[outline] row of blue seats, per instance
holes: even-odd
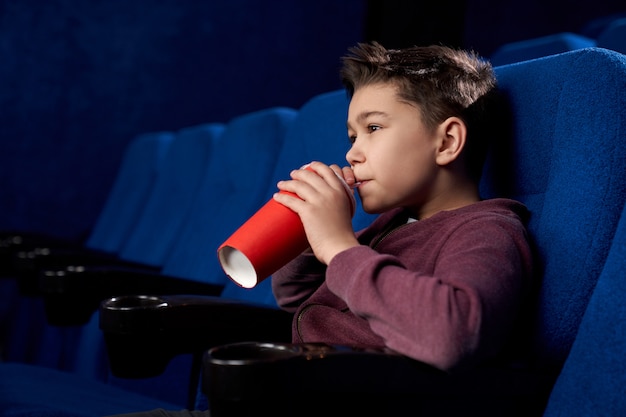
[[[540,37],[507,43],[496,49],[490,56],[490,61],[495,65],[499,66],[574,50],[592,47],[599,47],[619,52],[626,53],[626,17],[612,19],[595,37],[590,37],[584,34],[569,32],[562,32]]]
[[[221,295],[237,299],[241,298],[275,306],[268,281],[252,290],[243,290],[228,280],[221,270],[213,250],[274,192],[276,182],[287,177],[290,170],[314,159],[342,164],[349,144],[345,130],[345,107],[348,101],[343,92],[334,92],[329,100],[321,96],[301,109],[273,108],[240,116],[225,124],[208,124],[185,129],[179,132],[159,132],[140,136],[129,145],[124,161],[106,204],[84,248],[91,253],[104,253],[123,261],[158,269],[157,274],[225,286]],[[41,297],[22,297],[18,307],[11,312],[9,332],[4,350],[6,361],[30,363],[58,368],[97,380],[109,381],[113,378],[107,370],[97,316],[93,316],[87,326],[52,326],[31,316],[43,313],[41,305],[48,300]],[[72,259],[71,267],[82,266],[73,275],[76,280],[88,279],[96,286],[93,274],[98,273],[111,280],[115,274],[130,274],[125,264],[120,270],[113,269],[110,257],[95,257],[95,265],[86,265],[85,251],[78,251]],[[53,267],[55,255],[68,252],[52,245],[44,256],[39,257],[40,266]],[[167,388],[157,393],[186,404],[187,396],[186,390],[174,392]],[[362,213],[355,218],[355,227],[363,227],[372,217]],[[116,379],[116,384],[133,387],[139,385]],[[330,137],[323,135],[326,129],[340,134]],[[325,121],[318,125],[311,124],[314,118]],[[327,138],[329,143],[322,143],[318,138]],[[78,314],[69,307],[69,314]]]
[[[539,370],[555,372],[556,378],[541,416],[624,415],[626,408],[622,387],[626,381],[626,364],[622,348],[626,340],[626,309],[622,306],[626,290],[626,153],[624,147],[626,124],[626,56],[613,51],[592,47],[495,68],[499,82],[509,101],[512,120],[510,140],[493,147],[481,186],[483,197],[504,196],[524,201],[532,213],[528,229],[537,249],[537,260],[544,277],[538,290],[529,352]],[[249,291],[235,286],[220,272],[214,251],[222,241],[275,191],[275,182],[288,175],[288,171],[314,159],[341,163],[348,146],[345,133],[346,97],[341,90],[314,97],[300,109],[269,109],[242,116],[225,125],[212,146],[188,208],[173,213],[181,223],[168,249],[158,274],[223,285],[219,295],[227,299],[250,300],[258,290],[256,301],[275,309],[267,285]],[[159,407],[180,408],[184,400],[160,401],[155,399],[178,384],[193,388],[193,383],[159,379],[165,390],[148,392],[132,380],[122,389],[92,377],[77,376],[43,367],[0,363],[0,409],[10,416],[97,416]],[[373,393],[402,375],[388,375],[373,362],[358,371],[372,374]],[[155,191],[179,138],[176,134],[152,187]],[[85,343],[74,346],[74,355],[83,355],[86,368],[93,352]],[[189,297],[184,300],[200,316],[206,299]],[[354,225],[358,229],[372,220],[358,206]],[[82,343],[97,325],[94,321],[83,328]],[[363,378],[363,373],[333,375],[337,379]],[[162,204],[179,201],[174,187]],[[481,401],[500,401],[496,394],[484,393]],[[517,397],[521,398],[532,386],[517,386]],[[201,405],[208,393],[203,390],[194,400]],[[151,240],[161,239],[157,222]],[[249,339],[242,328],[241,341]],[[168,307],[161,307],[161,314],[167,314]],[[137,224],[148,220],[140,216]],[[175,321],[170,326],[183,326]]]
[[[256,145],[264,149],[279,149],[284,130],[296,111],[289,109],[272,109],[259,114],[238,118],[227,125],[217,123],[192,127],[176,132],[160,132],[140,136],[129,145],[115,184],[92,232],[86,241],[83,250],[73,251],[72,265],[85,266],[86,254],[108,254],[110,257],[92,256],[92,262],[106,265],[108,277],[113,273],[112,259],[145,265],[151,271],[193,279],[204,278],[204,273],[220,285],[224,285],[226,280],[217,270],[215,258],[183,249],[191,247],[192,242],[203,248],[218,243],[219,236],[225,236],[227,224],[231,227],[251,210],[263,190],[252,192],[231,211],[233,220],[219,218],[221,206],[209,200],[212,196],[223,194],[225,199],[246,186],[227,182],[233,175],[226,175],[238,161],[245,162],[243,157],[234,159],[240,150],[241,137],[253,138],[264,132]],[[43,297],[22,297],[9,318],[10,328],[5,339],[4,360],[29,363],[61,369],[99,380],[110,379],[96,314],[87,326],[50,326],[45,321],[44,305],[46,301]],[[67,248],[51,244],[46,256],[40,256],[39,263],[50,266],[49,258],[56,258],[61,253],[67,254]],[[199,216],[208,216],[211,221],[194,224],[185,221],[192,209]],[[275,160],[272,156],[258,155],[258,164],[249,166],[261,169],[264,163],[270,168]],[[199,259],[191,269],[187,266],[190,255]],[[168,393],[169,398],[186,398],[186,393]],[[259,170],[257,186],[268,176]],[[78,279],[88,278],[87,270]],[[225,225],[222,233],[216,233],[221,225]],[[215,189],[217,194],[205,191]],[[247,172],[245,167],[238,172]],[[41,314],[33,319],[33,314]]]

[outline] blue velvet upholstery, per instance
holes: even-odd
[[[284,142],[286,132],[296,115],[296,110],[282,107],[276,107],[246,114],[238,117],[229,122],[218,150],[214,155],[202,177],[202,183],[197,193],[192,207],[181,228],[176,244],[172,246],[162,271],[164,274],[206,282],[225,284],[227,279],[218,262],[216,252],[219,245],[265,201],[267,184],[271,182],[271,175]]]
[[[31,365],[6,363],[0,365],[0,414],[4,417],[102,417],[107,415],[146,410],[158,407],[172,410],[181,409],[179,405],[136,394],[99,382],[60,371]]]
[[[189,208],[198,184],[198,178],[205,168],[214,143],[220,136],[224,128],[222,124],[215,123],[186,129],[178,133],[175,140],[171,140],[166,150],[160,149],[156,152],[146,152],[136,163],[144,166],[152,174],[144,175],[146,180],[154,181],[146,187],[138,187],[140,183],[134,179],[119,178],[118,183],[127,181],[136,188],[121,186],[112,190],[112,198],[118,199],[117,209],[122,211],[119,219],[130,222],[125,233],[120,233],[111,227],[112,234],[118,235],[107,241],[104,235],[109,229],[104,226],[115,221],[105,217],[101,228],[94,230],[97,234],[91,244],[104,241],[112,248],[114,242],[121,247],[116,254],[122,259],[160,267],[164,261],[164,251],[174,238],[183,213]],[[82,367],[76,360],[75,348],[83,328],[77,327],[51,327],[46,324],[40,299],[23,299],[12,325],[10,340],[6,348],[6,360],[50,365],[64,370],[78,370]],[[142,203],[129,216],[123,209],[125,198],[116,193],[121,190],[144,195],[143,201],[131,196],[128,202]],[[116,217],[116,210],[107,207],[103,215]],[[132,170],[124,166],[123,174],[133,174]],[[158,172],[155,179],[153,172],[158,161]],[[150,143],[142,139],[142,145]],[[141,146],[136,150],[146,150]],[[153,159],[165,156],[162,160]],[[131,210],[130,204],[126,210]]]
[[[117,254],[136,222],[144,205],[156,182],[156,177],[175,134],[168,132],[155,132],[140,135],[130,142],[125,151],[112,188],[96,222],[84,244],[84,248]],[[2,320],[1,339],[3,360],[24,362],[67,369],[74,367],[72,355],[67,356],[61,352],[67,344],[73,344],[80,331],[74,328],[62,329],[51,327],[47,324],[41,298],[23,297],[19,295],[17,286],[13,280],[2,280],[1,304],[6,309],[2,311]]]
[[[155,183],[170,145],[175,136],[174,132],[165,131],[140,135],[128,145],[114,183],[104,206],[85,244],[86,247],[112,253],[118,253],[130,232],[137,222]]]
[[[136,148],[145,152],[138,163],[145,171],[156,164],[149,162],[149,157],[164,157],[159,163],[159,169],[156,174],[153,167],[150,175],[141,173],[153,182],[147,189],[139,187],[139,182],[134,179],[113,189],[112,196],[119,200],[119,205],[123,207],[125,199],[117,193],[123,191],[131,192],[128,202],[133,202],[133,193],[143,194],[144,199],[138,213],[126,216],[123,211],[120,220],[127,218],[131,223],[128,232],[116,243],[120,247],[116,254],[122,259],[159,267],[163,265],[166,251],[174,239],[185,213],[191,205],[213,149],[225,128],[222,123],[212,123],[188,128],[169,134],[161,134],[160,137],[175,137],[166,150],[161,149],[156,152],[148,152],[144,145]],[[46,323],[46,316],[40,298],[28,298],[23,300],[12,324],[12,335],[7,347],[6,359],[10,361],[31,363],[71,372],[95,380],[108,380],[107,362],[97,315],[85,326],[51,326]],[[97,225],[99,234],[95,236],[94,242],[106,242],[113,249],[113,239],[106,240],[104,236],[108,230],[119,234],[115,228],[109,225],[115,221],[106,219]],[[106,214],[115,216],[115,212],[108,206]],[[169,398],[175,398],[178,394],[170,389]],[[133,173],[132,169],[125,167],[124,173]],[[146,139],[142,139],[141,145],[147,144]],[[183,388],[182,394],[186,399],[186,392]]]
[[[497,48],[490,56],[490,60],[494,66],[498,66],[542,57],[574,50],[584,48],[596,46],[596,41],[592,39],[579,34],[568,32],[564,32],[542,37],[529,39],[505,44]]]
[[[176,140],[170,147],[165,164],[159,174],[159,180],[149,198],[133,231],[121,249],[120,256],[128,260],[155,266],[162,266],[170,250],[186,215],[190,209],[200,185],[211,155],[224,130],[224,124],[208,124],[187,128],[178,132]]]
[[[138,245],[134,250],[139,255],[133,260],[145,261],[145,254],[153,257],[152,246],[156,245],[157,252],[164,251],[159,232],[161,225],[165,227],[163,237],[172,240],[164,254],[162,273],[179,277],[224,283],[227,279],[216,261],[214,250],[224,237],[228,233],[255,210],[265,196],[265,192],[278,152],[282,147],[287,126],[295,117],[297,111],[287,108],[270,108],[236,117],[224,126],[215,124],[197,126],[183,130],[168,153],[166,165],[147,207],[151,219],[142,220],[135,233],[145,233],[143,247]],[[72,358],[70,371],[88,379],[106,381],[106,385],[125,388],[116,394],[121,399],[126,391],[147,394],[145,408],[154,403],[154,398],[166,398],[178,408],[187,406],[187,390],[190,374],[191,357],[178,358],[162,376],[139,381],[117,378],[107,372],[105,353],[96,313],[90,322],[56,355],[66,355]],[[26,380],[39,378],[40,371],[35,368],[26,368],[21,378]],[[31,395],[23,391],[22,404],[31,402]],[[129,249],[125,248],[120,255],[128,257]],[[60,384],[58,388],[61,392],[68,387]],[[40,395],[34,386],[32,396]],[[128,411],[121,407],[118,412]]]
[[[544,417],[626,416],[626,397],[624,393],[626,382],[626,292],[626,208],[623,212],[608,255],[580,326],[569,356],[553,390]]]
[[[538,359],[557,366],[564,361],[575,338],[576,332],[605,261],[626,197],[626,153],[623,149],[626,126],[626,97],[624,93],[626,74],[626,58],[620,54],[598,48],[588,48],[517,64],[496,68],[499,83],[510,98],[514,119],[512,148],[498,156],[502,162],[496,168],[499,174],[495,178],[501,182],[505,193],[524,202],[531,211],[529,228],[536,246],[543,275],[536,320],[535,349]]]
[[[226,125],[218,146],[212,154],[199,179],[200,183],[188,213],[181,217],[181,225],[174,242],[169,250],[161,273],[170,276],[224,285],[229,281],[219,265],[216,254],[217,247],[265,201],[267,186],[271,181],[271,176],[285,142],[285,134],[297,116],[296,110],[284,107],[275,107],[245,114],[235,118]],[[185,404],[190,374],[191,356],[170,364],[164,375],[146,380],[130,380],[109,375],[109,381],[115,385],[161,397],[178,390],[178,404]],[[260,289],[247,294],[246,300],[254,300]],[[273,298],[269,299],[264,291],[262,300],[275,306]],[[93,348],[100,346],[99,338],[95,335]],[[97,327],[93,325],[92,330],[102,337]]]

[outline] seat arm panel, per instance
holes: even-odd
[[[112,373],[120,377],[144,378],[161,374],[172,358],[178,354],[192,353],[201,357],[204,351],[216,345],[251,340],[260,340],[285,343],[291,341],[291,328],[292,314],[269,306],[211,296],[185,295],[155,296],[140,296],[115,297],[103,302],[100,307],[100,328],[103,332]]]

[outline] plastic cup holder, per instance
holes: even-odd
[[[285,345],[273,343],[245,342],[224,345],[215,347],[209,350],[208,353],[211,363],[223,365],[245,365],[255,363],[260,363],[277,361],[287,359],[301,355],[301,349],[293,345]]]
[[[126,296],[114,297],[108,300],[103,303],[104,308],[112,310],[139,310],[159,308],[167,307],[168,305],[165,300],[156,296],[134,295],[132,296]]]

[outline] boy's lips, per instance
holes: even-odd
[[[354,189],[361,187],[364,184],[370,181],[368,180],[358,180],[350,187]]]

